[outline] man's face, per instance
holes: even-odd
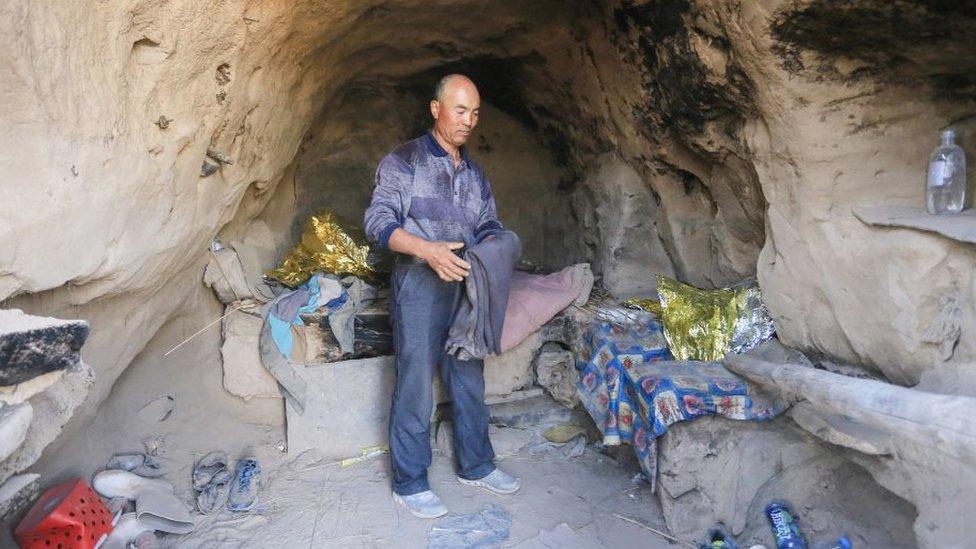
[[[476,88],[470,81],[459,79],[454,79],[447,85],[440,100],[433,100],[430,107],[434,122],[435,130],[443,138],[455,146],[459,147],[467,141],[478,122],[480,103],[480,97]]]

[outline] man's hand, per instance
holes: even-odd
[[[460,242],[447,242],[429,241],[411,234],[400,228],[396,228],[389,238],[389,248],[393,251],[414,256],[423,260],[433,269],[442,280],[449,282],[463,280],[469,273],[470,265],[452,252],[465,246]]]
[[[462,281],[469,273],[471,265],[452,252],[465,246],[460,242],[427,242],[418,255],[422,259],[432,268],[443,281]]]

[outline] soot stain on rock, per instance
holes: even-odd
[[[697,133],[702,131],[707,122],[730,115],[738,117],[753,111],[752,95],[749,81],[739,69],[730,63],[720,81],[709,77],[709,71],[691,46],[688,19],[694,15],[692,4],[687,0],[658,0],[639,5],[627,0],[614,13],[617,47],[622,50],[625,59],[641,67],[644,74],[644,86],[650,97],[644,104],[635,107],[635,116],[651,135],[654,126],[665,126],[678,133]]]
[[[840,4],[826,0],[816,0],[812,2],[794,3],[778,12],[771,21],[770,32],[775,42],[774,50],[781,59],[783,68],[794,74],[809,72],[819,79],[848,80],[871,77],[890,82],[909,81],[922,77],[928,78],[940,92],[951,92],[973,88],[976,79],[972,57],[930,63],[931,53],[953,44],[969,45],[976,50],[976,3],[964,0],[856,0]],[[834,67],[833,61],[841,57],[861,61],[865,66],[847,74],[841,74]],[[815,61],[804,60],[804,51],[815,52]]]

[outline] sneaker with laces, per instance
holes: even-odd
[[[445,515],[448,511],[447,507],[439,497],[431,490],[427,490],[416,494],[406,495],[393,494],[394,500],[403,506],[415,516],[421,518],[436,518]]]
[[[481,487],[493,493],[503,495],[511,494],[519,490],[521,484],[519,479],[508,474],[496,467],[491,473],[479,479],[471,480],[458,477],[459,482],[466,485]]]
[[[228,497],[227,508],[232,511],[247,511],[253,508],[257,500],[258,489],[262,481],[262,473],[258,460],[251,458],[238,460],[235,475],[231,485]]]

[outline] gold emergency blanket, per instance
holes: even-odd
[[[658,317],[660,317],[662,313],[662,308],[660,302],[657,300],[649,298],[631,298],[624,301],[624,305],[633,308],[649,312]]]
[[[348,223],[340,219],[331,212],[323,211],[310,217],[306,223],[300,241],[283,260],[278,268],[268,272],[269,276],[290,287],[295,287],[307,281],[314,273],[319,271],[339,275],[354,275],[361,278],[370,279],[376,274],[368,260],[369,248],[365,243],[365,237]]]
[[[737,350],[733,344],[733,338],[736,334],[740,316],[748,312],[751,297],[758,303],[758,287],[727,288],[716,290],[702,290],[659,275],[658,280],[658,292],[662,309],[661,318],[667,343],[676,360],[721,361],[730,350]],[[749,328],[750,318],[744,318],[740,330]],[[772,329],[771,320],[767,328]],[[766,339],[772,335],[771,330]]]

